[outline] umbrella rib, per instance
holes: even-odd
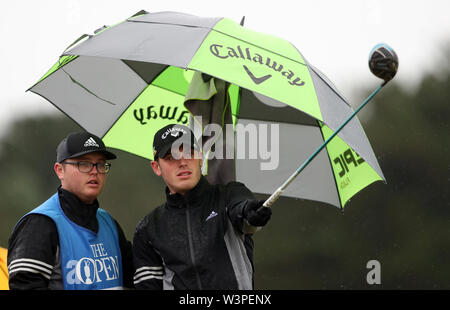
[[[342,205],[341,198],[337,182],[336,178],[333,173],[333,179],[337,194],[341,211],[344,211],[344,206]],[[332,164],[332,160],[328,151],[325,151],[326,155],[329,161],[331,171],[332,169],[333,171]],[[323,140],[324,141],[326,140],[321,127],[320,125],[320,121],[316,120],[319,125],[319,130]]]
[[[215,31],[219,33],[223,34],[229,37],[236,39],[254,46],[266,51],[273,53],[279,56],[297,63],[302,65],[307,66],[306,64],[299,61],[270,50],[243,39],[229,34],[219,30],[209,27],[197,26],[181,24],[176,24],[157,22],[142,21],[130,20],[126,20],[129,22],[154,24],[169,25],[187,27],[208,29],[211,31]]]
[[[181,93],[165,87],[159,85],[153,84],[149,84],[156,87],[157,87],[161,89],[163,89],[178,95],[185,97],[185,94]]]
[[[47,72],[46,75],[45,75],[33,85],[26,90],[27,91],[31,91],[31,89],[41,82],[46,79],[50,76],[52,75],[60,69],[69,63],[79,57],[78,55],[66,55],[70,57],[68,57],[61,62],[61,58],[64,56],[60,56],[59,60],[58,61],[58,68],[56,69],[52,72],[48,74]]]
[[[316,72],[312,66],[307,66],[309,70],[311,70],[315,73],[317,77],[321,79],[341,100],[343,100],[346,105],[353,109],[352,107],[342,95],[332,87],[331,86],[321,75]],[[314,84],[314,81],[313,82]]]
[[[103,101],[108,103],[112,105],[116,105],[116,104],[112,102],[107,100],[100,97],[84,86],[79,82],[72,77],[68,72],[63,69],[61,70],[66,73],[66,75],[70,78],[72,82],[79,86],[90,94]]]
[[[199,26],[194,25],[178,24],[172,23],[156,22],[152,21],[132,20],[127,20],[127,22],[142,23],[152,24],[165,25],[180,26],[184,27],[197,28],[211,29],[212,28]]]

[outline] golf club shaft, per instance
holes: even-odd
[[[376,95],[387,82],[384,82],[374,90],[355,111],[347,118],[331,136],[318,147],[310,157],[306,159],[304,163],[279,187],[264,203],[263,206],[267,207],[271,207],[271,206],[280,196],[284,191],[304,169],[322,150],[350,121],[370,100]]]

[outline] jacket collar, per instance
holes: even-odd
[[[168,205],[174,207],[183,207],[185,203],[190,204],[188,205],[193,205],[197,204],[199,200],[211,186],[204,176],[201,176],[199,181],[194,188],[193,188],[188,192],[184,195],[176,193],[171,195],[167,186],[165,190]]]
[[[98,222],[96,217],[98,208],[99,208],[99,203],[97,199],[91,204],[86,204],[81,201],[76,195],[66,190],[59,186],[58,189],[58,193],[61,207],[64,213],[70,220],[78,225],[88,229],[96,233],[98,232]]]

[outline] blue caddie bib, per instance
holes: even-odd
[[[76,224],[67,218],[61,208],[59,200],[58,192],[41,205],[27,214],[40,214],[48,216],[55,222],[58,231],[60,251],[62,273],[64,289],[73,290],[122,289],[123,285],[122,266],[121,254],[118,239],[118,234],[116,224],[109,214],[104,210],[99,208],[97,211],[97,217],[99,229],[97,234]]]

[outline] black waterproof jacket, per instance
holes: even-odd
[[[201,177],[199,183],[189,192],[184,195],[176,194],[171,195],[166,187],[167,202],[148,214],[139,224],[134,235],[133,246],[133,252],[135,267],[134,284],[137,289],[253,289],[253,241],[250,235],[246,235],[242,233],[244,221],[242,213],[248,199],[254,199],[253,195],[242,183],[232,182],[226,185],[210,185],[205,178]]]

